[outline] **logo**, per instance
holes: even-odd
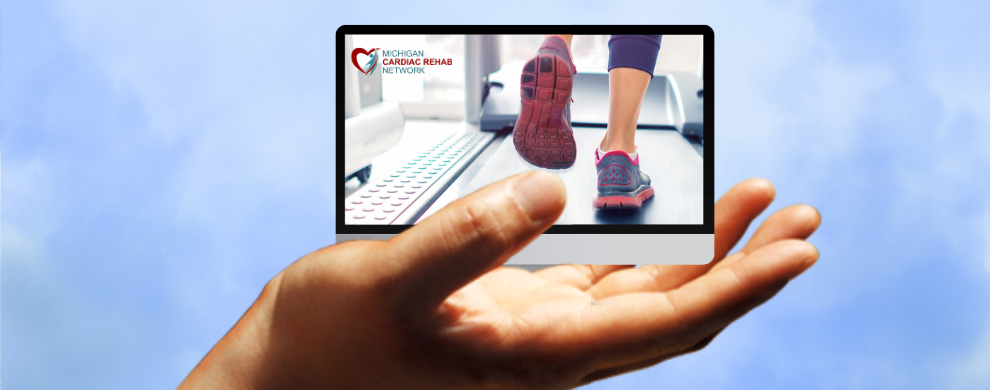
[[[351,60],[356,69],[369,76],[381,65],[381,74],[423,74],[427,72],[427,67],[440,66],[452,66],[454,61],[450,58],[435,58],[426,56],[424,50],[404,49],[390,49],[374,48],[369,51],[362,48],[355,48],[351,54]],[[358,60],[358,54],[367,56],[369,60]]]
[[[362,48],[357,48],[352,51],[351,58],[353,64],[358,70],[367,75],[369,75],[374,72],[375,68],[377,67],[377,63],[378,57],[376,51],[379,49],[374,48],[369,51]],[[369,59],[364,66],[360,65],[357,59],[359,54],[367,55]]]

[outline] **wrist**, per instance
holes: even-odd
[[[229,389],[255,389],[278,388],[293,378],[284,370],[285,365],[278,361],[279,357],[273,352],[277,350],[271,330],[275,303],[282,278],[281,272],[267,284],[258,298],[236,324],[209,352],[180,385],[178,389],[222,388]]]

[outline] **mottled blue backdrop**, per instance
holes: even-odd
[[[334,240],[335,162],[335,30],[341,24],[708,24],[715,30],[715,86],[705,95],[716,100],[716,194],[747,177],[766,177],[777,185],[778,199],[772,210],[800,201],[820,208],[824,225],[811,241],[821,249],[821,261],[773,300],[730,327],[705,350],[635,373],[594,384],[588,388],[739,389],[990,389],[990,278],[988,186],[990,139],[990,4],[974,1],[706,1],[546,2],[380,2],[7,0],[0,11],[0,231],[2,235],[0,367],[4,389],[173,389],[246,309],[268,279],[297,258]]]

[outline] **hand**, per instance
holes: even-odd
[[[302,258],[275,277],[247,313],[190,374],[179,388],[215,387],[220,388],[458,389],[571,388],[596,380],[651,366],[667,359],[703,348],[730,323],[771,297],[819,258],[815,247],[804,241],[820,224],[820,215],[810,206],[790,206],[768,217],[740,252],[725,256],[774,197],[774,188],[766,180],[750,179],[729,190],[715,205],[715,259],[708,265],[597,266],[579,265],[556,266],[533,273],[500,265],[550,226],[563,211],[566,196],[562,182],[550,173],[530,172],[504,179],[456,202],[421,223],[385,242],[349,242],[330,246]]]

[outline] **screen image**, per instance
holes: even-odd
[[[672,228],[703,228],[713,199],[710,186],[706,189],[706,165],[711,169],[713,131],[705,123],[707,106],[705,81],[705,38],[700,32],[648,35],[592,34],[432,34],[388,35],[347,32],[348,27],[362,28],[366,26],[344,26],[339,77],[344,77],[338,111],[339,178],[342,194],[338,199],[338,225],[409,226],[423,220],[455,200],[502,179],[531,170],[545,170],[558,176],[567,188],[567,207],[550,232],[561,226],[648,225]]]

